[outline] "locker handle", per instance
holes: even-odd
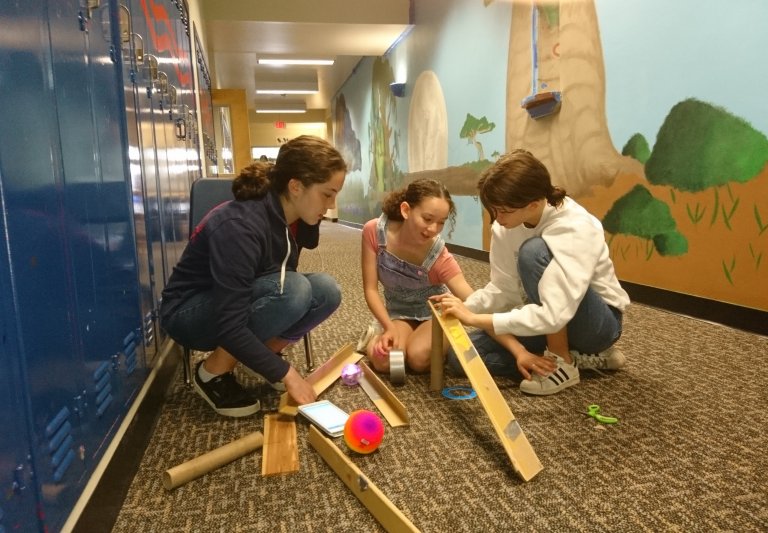
[[[169,90],[168,78],[165,72],[159,70],[157,73],[157,88],[161,95],[165,95],[168,94]]]
[[[186,122],[184,118],[178,118],[175,122],[176,136],[178,140],[185,140],[187,135],[186,132]]]
[[[119,6],[119,24],[121,43],[130,43],[131,41],[132,31],[131,14],[128,8],[125,5],[121,4]],[[100,0],[96,0],[97,3]]]
[[[131,33],[132,39],[133,56],[136,64],[138,65],[143,63],[144,59],[144,49],[143,38],[140,34],[136,33]]]
[[[86,10],[87,19],[91,19],[94,11],[100,7],[100,0],[80,0],[80,6]]]
[[[151,97],[154,84],[157,80],[158,76],[158,62],[156,57],[151,54],[145,54],[143,65],[141,69],[142,74],[148,83],[146,84],[147,96]]]

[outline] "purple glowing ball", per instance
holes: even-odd
[[[358,384],[360,379],[362,376],[362,369],[356,364],[348,364],[343,367],[341,374],[341,378],[344,383],[349,386],[354,386]]]

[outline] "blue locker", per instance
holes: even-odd
[[[18,47],[0,49],[0,115],[9,127],[0,128],[0,194],[6,240],[2,256],[8,281],[3,292],[2,325],[13,324],[17,346],[3,346],[4,360],[14,347],[19,371],[2,377],[3,393],[20,397],[4,402],[2,415],[12,428],[21,414],[26,425],[16,433],[28,437],[9,444],[2,441],[0,464],[11,465],[30,496],[7,499],[1,512],[23,531],[38,531],[38,518],[46,528],[60,529],[147,374],[144,360],[137,252],[125,142],[124,101],[118,87],[119,50],[112,46],[117,17],[112,4],[89,12],[76,0],[48,2],[38,0],[17,5],[1,4],[0,21],[3,28],[19,28]],[[7,413],[5,406],[23,406]]]
[[[131,186],[136,245],[138,258],[141,310],[143,318],[143,340],[146,362],[150,367],[164,338],[159,327],[157,316],[163,283],[158,212],[158,193],[155,176],[155,155],[152,138],[142,120],[151,97],[145,82],[145,61],[147,52],[143,36],[147,33],[134,26],[135,22],[128,7],[124,5],[118,5],[120,25],[117,38],[121,43],[121,81],[125,111],[125,131]],[[156,277],[155,264],[160,265],[160,279]]]
[[[7,497],[0,504],[0,532],[58,530],[63,525],[148,373],[159,344],[155,316],[163,286],[183,248],[188,235],[189,185],[200,176],[200,159],[194,121],[196,115],[188,20],[183,2],[154,2],[151,11],[141,0],[132,0],[123,7],[113,0],[91,9],[79,0],[32,0],[0,3],[0,28],[14,33],[13,47],[0,48],[0,229],[6,238],[0,257],[0,422],[6,430],[0,438],[0,481]],[[143,43],[144,58],[134,57]]]
[[[0,426],[5,430],[0,433],[0,485],[3,489],[3,497],[0,501],[0,533],[16,531],[38,531],[42,527],[35,512],[39,505],[37,488],[34,483],[31,459],[31,441],[27,422],[30,409],[18,387],[23,381],[19,357],[18,325],[15,320],[17,314],[13,308],[15,300],[12,289],[11,272],[7,251],[4,247],[0,258]],[[0,217],[0,234],[5,234],[5,217]],[[0,188],[0,206],[4,205],[4,199]],[[0,173],[0,184],[3,177]]]
[[[143,310],[150,305],[153,313],[145,313],[147,323],[156,316],[163,287],[186,242],[188,231],[188,192],[192,181],[200,176],[200,160],[193,134],[196,129],[194,95],[191,76],[190,40],[183,21],[186,17],[182,3],[174,3],[173,7],[156,1],[149,10],[147,4],[138,0],[126,1],[119,6],[123,21],[123,51],[122,55],[129,151],[130,155],[139,255],[146,254],[148,261],[148,283],[142,280]],[[161,335],[155,323],[153,328]]]

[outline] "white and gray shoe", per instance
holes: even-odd
[[[570,354],[574,362],[574,366],[581,369],[619,370],[626,364],[626,359],[623,353],[617,347],[613,346],[599,353],[587,353],[579,352],[571,349]]]
[[[359,339],[356,346],[356,351],[360,353],[365,354],[366,352],[366,348],[370,342],[373,337],[379,334],[383,331],[381,326],[377,320],[373,320],[367,327]]]
[[[578,384],[580,380],[578,368],[571,364],[567,363],[560,357],[548,351],[545,351],[544,357],[553,358],[557,363],[557,368],[547,376],[533,375],[531,380],[523,380],[520,385],[520,390],[524,393],[541,396],[554,394],[574,385]]]

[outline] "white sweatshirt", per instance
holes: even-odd
[[[493,326],[496,334],[512,334],[518,336],[529,336],[555,333],[564,327],[573,317],[588,288],[592,288],[608,304],[622,311],[629,305],[629,297],[620,285],[615,273],[601,223],[574,200],[567,196],[559,208],[546,204],[537,227],[528,228],[523,225],[509,230],[493,222],[490,252],[490,283],[469,296],[465,303],[467,308],[476,313],[493,313]],[[554,258],[546,268],[539,283],[539,294],[542,304],[528,303],[518,272],[517,261],[519,248],[528,238],[543,237]]]

